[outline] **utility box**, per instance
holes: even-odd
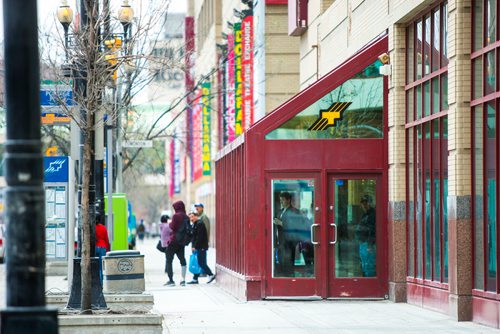
[[[142,294],[145,290],[144,267],[144,255],[141,255],[139,251],[129,250],[123,251],[112,251],[107,253],[105,257],[103,257],[103,286],[104,293],[135,293]]]

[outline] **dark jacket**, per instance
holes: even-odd
[[[198,220],[194,223],[193,228],[193,232],[192,247],[198,250],[202,249],[207,250],[208,248],[208,237],[206,228],[202,220]]]
[[[172,232],[170,238],[170,244],[177,244],[177,241],[175,239],[176,232],[181,228],[184,223],[184,221],[189,219],[186,213],[184,204],[182,201],[178,201],[174,203],[173,202],[173,206],[175,213],[172,218],[172,220],[169,226],[171,228]]]

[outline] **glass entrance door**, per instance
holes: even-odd
[[[270,214],[267,231],[270,231],[268,238],[270,249],[268,256],[270,275],[268,276],[267,295],[274,296],[314,296],[319,295],[316,281],[317,273],[316,266],[318,262],[318,250],[319,224],[317,215],[316,194],[318,181],[316,176],[304,175],[300,176],[295,174],[294,177],[284,176],[276,176],[271,179],[270,206]]]
[[[386,277],[383,258],[383,249],[382,216],[381,180],[378,175],[348,176],[336,175],[330,178],[329,212],[328,216],[329,234],[328,238],[329,250],[328,264],[329,286],[328,296],[336,298],[356,298],[383,297],[386,293]]]

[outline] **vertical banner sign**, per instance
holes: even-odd
[[[226,120],[227,128],[226,127],[228,142],[232,142],[235,138],[235,78],[234,45],[234,35],[229,33],[227,37],[228,45],[228,53],[227,68],[226,72],[227,76],[226,83],[227,81],[227,118]]]
[[[210,96],[210,82],[202,83],[202,157],[203,175],[207,176],[211,175],[211,119]]]
[[[174,136],[174,178],[175,182],[174,183],[174,193],[178,195],[181,191],[181,151],[181,142],[179,138],[178,137],[179,135],[177,130],[176,129]]]
[[[174,154],[175,150],[174,139],[172,139],[170,143],[170,182],[169,197],[172,198],[175,192],[174,190],[175,176],[174,168],[175,152]]]
[[[242,93],[243,89],[242,76],[242,40],[241,23],[233,23],[234,33],[234,51],[235,73],[235,135],[238,136],[243,133],[243,116]]]
[[[202,164],[202,95],[201,97],[202,91],[198,90],[195,97],[193,105],[193,154],[192,158],[193,162],[193,181],[198,180],[203,175]]]
[[[247,13],[242,22],[242,73],[243,89],[242,93],[243,105],[243,131],[247,129],[252,125],[254,121],[253,98],[253,15],[251,10],[248,10]]]

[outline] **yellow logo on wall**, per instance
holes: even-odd
[[[319,117],[308,129],[310,131],[319,131],[326,130],[327,128],[335,126],[336,120],[342,120],[343,113],[351,104],[351,102],[335,102],[326,110],[320,110]]]

